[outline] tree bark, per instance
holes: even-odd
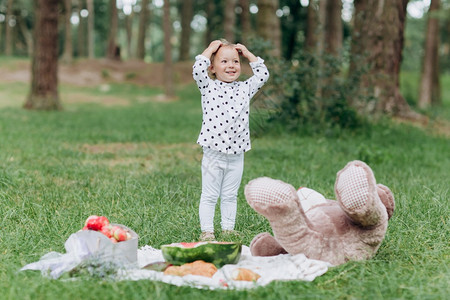
[[[274,47],[272,52],[275,57],[281,57],[281,35],[280,22],[278,16],[277,18],[276,12],[279,7],[278,0],[258,0],[258,8],[259,10],[257,16],[257,32],[259,36],[268,41],[272,42]]]
[[[127,57],[130,58],[133,56],[132,49],[132,28],[134,12],[129,13],[131,14],[125,16],[125,20],[126,38],[127,43],[126,45],[127,53]]]
[[[71,16],[72,14],[72,0],[64,0],[64,30],[65,34],[64,41],[64,51],[62,57],[62,61],[69,64],[72,63],[73,57],[72,36]]]
[[[420,89],[418,103],[419,108],[426,108],[432,105],[441,105],[439,71],[439,55],[438,51],[439,43],[439,21],[437,17],[432,14],[440,9],[440,0],[431,0],[431,1],[428,13],[426,37],[424,58],[422,68]]]
[[[354,30],[352,35],[351,58],[350,74],[360,74],[360,81],[358,87],[358,96],[364,96],[366,101],[357,101],[352,102],[359,110],[363,110],[366,114],[372,114],[376,115],[383,114],[405,118],[419,119],[419,115],[412,111],[400,92],[399,85],[399,76],[404,38],[404,29],[406,13],[406,7],[409,0],[355,0]],[[375,99],[369,101],[366,99]]]
[[[35,48],[34,54],[32,60],[32,71],[31,90],[27,99],[24,105],[25,109],[48,110],[58,110],[62,108],[59,98],[58,91],[58,5],[61,0],[35,0],[35,26],[34,30]]]
[[[89,13],[87,22],[88,22],[87,28],[88,44],[88,57],[92,60],[95,56],[95,35],[94,20],[95,16],[94,5],[94,0],[87,0],[87,9]]]
[[[170,4],[169,0],[164,0],[163,13],[163,20],[164,42],[164,83],[165,93],[166,97],[171,98],[175,96],[173,81],[173,76],[172,51],[171,41],[172,33],[172,25],[170,17]]]
[[[205,34],[205,45],[209,45],[209,44],[213,39],[213,33],[212,35],[214,25],[215,9],[215,2],[213,1],[206,1],[206,6],[205,11],[206,9],[207,26]]]
[[[107,55],[106,55],[108,59],[119,60],[120,60],[120,49],[116,42],[116,38],[118,33],[118,15],[117,11],[116,0],[110,0],[109,2],[110,24],[109,28],[110,28],[108,39],[107,50]]]
[[[328,0],[326,3],[326,17],[324,37],[324,41],[325,49],[326,53],[334,55],[338,55],[342,47],[343,34],[343,30],[341,17],[342,11],[342,4],[341,0]]]
[[[290,10],[290,14],[287,17],[286,25],[283,29],[284,43],[285,47],[283,49],[283,55],[287,60],[291,60],[294,54],[297,49],[296,48],[298,37],[298,33],[301,29],[301,22],[297,21],[302,18],[301,13],[302,7],[300,1],[293,0],[287,3]],[[311,3],[312,1],[308,2]]]
[[[305,47],[307,51],[311,52],[315,52],[317,48],[317,33],[319,28],[319,22],[318,5],[317,1],[310,0],[308,5],[307,12],[307,23],[306,28]]]
[[[249,38],[252,34],[251,24],[250,9],[250,0],[239,0],[239,4],[242,10],[240,19],[241,23],[242,32],[241,37],[241,43],[245,45],[247,45]]]
[[[325,46],[325,31],[326,17],[326,12],[327,2],[333,0],[318,0],[318,25],[316,31],[317,39],[316,47],[317,45],[317,54],[321,56],[324,52]]]
[[[150,11],[148,7],[149,3],[149,0],[142,0],[142,6],[139,19],[138,39],[137,42],[137,50],[136,57],[141,60],[144,60],[145,56],[145,48],[146,32],[150,15]]]
[[[179,52],[179,61],[186,61],[190,59],[190,38],[192,29],[191,28],[191,24],[193,16],[193,0],[182,0],[181,15],[181,38]]]
[[[77,51],[78,57],[85,57],[86,55],[86,26],[85,21],[81,14],[81,12],[85,7],[85,0],[77,0],[78,2],[78,11],[79,21],[77,35]]]
[[[6,17],[5,24],[5,51],[5,55],[9,55],[8,56],[13,54],[13,44],[12,31],[13,27],[10,24],[13,17],[13,0],[8,0],[7,5]]]
[[[235,42],[235,35],[234,31],[236,18],[235,19],[235,14],[236,0],[228,0],[226,1],[225,2],[224,31],[224,38],[230,42],[233,43]]]

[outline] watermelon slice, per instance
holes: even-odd
[[[219,268],[226,264],[235,264],[240,260],[242,244],[230,242],[218,242],[215,241],[211,242],[176,243],[161,246],[162,255],[168,263],[175,265],[180,265],[198,260],[202,260],[206,262],[212,263]]]

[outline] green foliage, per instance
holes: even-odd
[[[104,79],[110,78],[110,74],[109,70],[103,69],[101,71],[102,78],[106,78]]]
[[[403,58],[401,66],[402,71],[419,72],[421,69],[423,59],[425,38],[426,28],[426,18],[418,19],[409,17],[406,21],[404,37],[405,39],[403,51]]]
[[[271,76],[268,86],[264,88],[267,98],[268,105],[273,111],[271,121],[277,123],[290,130],[299,131],[311,131],[315,132],[326,130],[330,132],[346,128],[351,129],[357,129],[364,125],[364,120],[359,116],[354,108],[349,105],[349,99],[353,94],[358,81],[357,73],[350,76],[343,75],[341,71],[345,64],[345,60],[329,55],[320,56],[304,51],[298,51],[291,62],[273,56],[270,52],[271,46],[269,42],[254,40],[252,46],[253,51],[266,59]]]
[[[450,85],[450,76],[445,74],[440,75],[441,96],[442,102],[442,106],[433,106],[425,110],[419,111],[423,114],[428,116],[432,122],[435,121],[439,121],[439,119],[450,120],[450,89],[448,88]],[[418,99],[419,94],[420,80],[420,74],[416,72],[402,72],[400,78],[400,89],[403,96],[412,107],[416,107]]]
[[[125,78],[126,80],[130,80],[136,77],[138,75],[134,72],[129,72],[125,74]]]

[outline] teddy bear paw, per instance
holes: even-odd
[[[370,198],[376,196],[370,194],[376,194],[375,179],[372,171],[368,165],[360,161],[354,161],[347,164],[345,168],[338,173],[335,189],[337,198],[345,210],[350,211],[356,211],[366,206]]]
[[[284,182],[266,177],[262,177],[253,180],[248,183],[245,188],[245,194],[248,204],[257,211],[266,215],[272,208],[276,208],[278,210],[283,210],[283,208],[289,208],[294,205],[298,205],[299,199],[293,186]]]

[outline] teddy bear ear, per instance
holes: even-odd
[[[389,220],[392,216],[395,208],[395,202],[393,194],[391,190],[386,186],[381,184],[377,184],[377,189],[378,195],[382,202],[386,208]]]

